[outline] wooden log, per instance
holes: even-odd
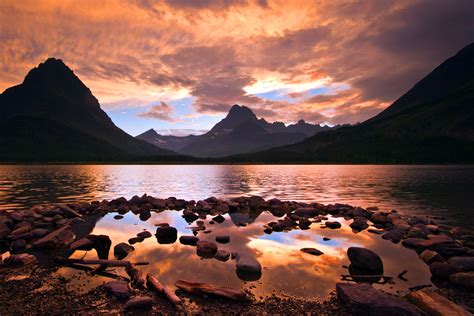
[[[181,303],[182,302],[180,298],[172,291],[170,290],[166,287],[159,281],[157,277],[152,274],[148,273],[146,279],[148,288],[153,289],[159,293],[160,293],[166,296],[173,304],[177,305]]]
[[[209,284],[194,282],[190,282],[183,280],[178,280],[175,284],[179,289],[188,293],[198,295],[204,295],[209,294],[223,297],[228,298],[234,300],[243,301],[247,301],[251,299],[245,292],[226,288],[219,288]]]
[[[65,258],[57,258],[56,257],[55,262],[62,264],[73,264],[96,265],[105,265],[109,267],[126,267],[132,265],[147,265],[150,263],[146,262],[140,262],[132,263],[129,261],[121,260],[117,260],[95,259],[89,260],[85,259]]]
[[[105,271],[95,271],[97,270],[93,268],[88,266],[74,264],[70,264],[69,263],[68,268],[71,268],[83,271],[91,272],[91,273],[106,277],[124,281],[129,282],[127,281],[131,281],[128,278],[121,276]]]
[[[145,277],[144,277],[142,272],[136,268],[133,264],[132,264],[125,267],[125,270],[130,277],[132,285],[138,288],[145,288],[145,284],[146,282]]]

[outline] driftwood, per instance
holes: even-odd
[[[408,279],[403,276],[408,272],[407,270],[403,270],[402,272],[397,275],[398,278],[404,281],[408,281]]]
[[[97,265],[105,265],[109,267],[125,267],[133,265],[147,265],[150,263],[146,262],[142,262],[132,263],[130,261],[120,260],[114,260],[98,259],[88,260],[84,259],[64,258],[57,258],[54,260],[58,263],[63,264],[74,264]]]
[[[133,264],[132,264],[125,267],[126,272],[130,277],[132,285],[138,288],[144,288],[145,286],[146,281],[144,277],[142,272],[136,268]]]
[[[153,289],[159,293],[160,293],[166,296],[173,304],[177,305],[181,303],[182,302],[180,298],[172,291],[171,291],[160,282],[157,277],[150,273],[146,276],[148,288]]]
[[[97,270],[93,268],[88,266],[73,264],[68,264],[68,267],[71,268],[83,271],[90,272],[93,274],[96,274],[102,276],[119,280],[127,281],[128,283],[129,279],[128,278],[121,276],[115,274],[110,272],[104,271],[95,271]]]
[[[235,300],[242,301],[246,301],[250,300],[249,296],[245,292],[224,288],[219,288],[209,284],[193,282],[190,282],[182,280],[178,280],[175,284],[179,289],[190,294],[201,295],[211,294],[212,295],[219,296]]]
[[[364,279],[368,280],[383,279],[383,281],[381,282],[374,282],[372,283],[379,284],[384,284],[391,283],[393,279],[393,277],[381,275],[341,275],[341,281],[357,282],[356,279]]]

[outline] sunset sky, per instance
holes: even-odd
[[[166,133],[183,134],[207,130],[223,117],[233,103],[250,106],[257,115],[271,121],[295,122],[301,118],[309,122],[331,124],[360,122],[378,113],[444,60],[474,40],[474,0],[341,1],[337,0],[304,1],[186,0],[35,1],[0,0],[0,90],[21,83],[28,70],[50,57],[61,58],[92,91],[104,109],[118,126],[134,136],[150,128]]]

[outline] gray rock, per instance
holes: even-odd
[[[382,275],[384,270],[383,267],[383,263],[380,257],[374,252],[370,250],[365,248],[355,247],[350,247],[347,251],[348,256],[352,266],[357,269],[363,271],[367,272],[367,274],[373,274]]]
[[[114,248],[114,256],[119,260],[121,260],[125,258],[130,253],[136,249],[132,246],[131,246],[126,243],[118,243]]]
[[[130,297],[131,296],[131,292],[127,282],[119,281],[112,281],[105,284],[104,287],[108,292],[112,294],[121,299],[125,299]]]
[[[337,294],[339,299],[350,306],[352,315],[419,315],[415,308],[408,302],[400,298],[378,291],[368,284],[360,284],[338,283],[336,285]]]
[[[153,305],[153,300],[151,297],[145,296],[137,296],[127,301],[123,306],[125,310],[138,309],[144,310],[151,309]]]
[[[196,243],[197,249],[196,247],[196,252],[199,257],[206,258],[214,258],[217,252],[217,246],[215,243],[207,241],[199,241]]]

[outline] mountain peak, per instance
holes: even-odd
[[[150,129],[144,132],[139,135],[135,136],[139,138],[144,136],[148,136],[152,137],[160,135],[152,128],[150,128]]]
[[[249,108],[245,106],[241,106],[237,104],[236,104],[232,106],[227,116],[227,117],[232,116],[246,116],[249,118],[256,118],[256,117],[252,110]]]

